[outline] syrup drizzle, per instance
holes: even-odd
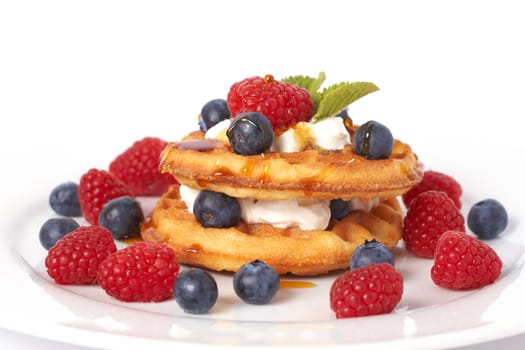
[[[281,289],[292,288],[311,288],[316,287],[316,284],[308,281],[299,281],[285,280],[281,280],[280,283],[280,287]]]
[[[128,245],[131,245],[135,243],[141,242],[143,241],[142,237],[132,237],[128,238],[120,239],[119,241]]]

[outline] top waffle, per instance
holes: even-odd
[[[357,197],[364,200],[376,198],[391,198],[402,194],[420,181],[422,174],[417,157],[412,151],[409,145],[395,139],[393,150],[389,158],[382,160],[368,160],[354,153],[352,145],[347,145],[343,150],[331,151],[310,148],[299,152],[283,153],[269,152],[264,154],[249,156],[235,154],[228,143],[218,142],[212,147],[199,150],[187,146],[184,142],[191,140],[204,140],[204,133],[196,131],[188,135],[183,142],[169,144],[161,154],[160,171],[172,174],[181,184],[197,189],[206,189],[224,193],[237,198],[249,197],[253,198],[271,200],[305,197],[319,199],[332,199],[339,198],[347,200]],[[357,126],[351,126],[350,133],[356,132]]]

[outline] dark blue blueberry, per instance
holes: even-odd
[[[235,153],[243,155],[252,155],[264,153],[270,149],[274,139],[274,133],[271,122],[262,114],[255,112],[248,112],[240,114],[233,119],[231,124],[226,133],[229,139],[231,145]]]
[[[470,210],[467,217],[467,224],[471,231],[481,239],[490,239],[495,237],[501,233],[506,228],[508,221],[507,211],[501,203],[494,199],[486,199],[473,205]]]
[[[98,219],[99,225],[107,228],[115,239],[123,239],[133,237],[138,237],[140,234],[141,223],[143,222],[144,218],[143,212],[140,204],[134,198],[127,196],[123,196],[111,200],[105,203],[99,214],[99,218]]]
[[[82,214],[78,198],[78,185],[73,182],[66,182],[59,185],[53,189],[49,197],[49,203],[52,209],[59,215],[71,217],[78,217],[82,215]]]
[[[376,160],[381,159],[385,159],[389,157],[392,151],[394,142],[393,136],[388,128],[382,124],[375,121],[368,121],[368,122],[360,126],[357,130],[354,136],[353,145],[355,152],[359,155],[368,159]]]
[[[336,116],[341,118],[345,119],[349,117],[348,112],[348,111],[346,108],[342,110],[336,114]]]
[[[355,249],[351,256],[349,266],[350,264],[350,269],[360,268],[374,263],[388,263],[394,266],[394,258],[392,252],[383,244],[374,239],[370,241],[367,240],[362,244]]]
[[[244,264],[234,275],[233,282],[234,292],[245,302],[251,304],[260,305],[269,303],[280,288],[280,279],[278,274],[272,267],[261,261],[257,260]]]
[[[41,245],[47,250],[54,246],[58,240],[74,230],[80,226],[73,218],[65,217],[67,218],[56,218],[48,219],[41,227],[39,233],[39,237]]]
[[[215,304],[218,297],[218,288],[215,279],[205,270],[197,268],[193,268],[181,272],[176,279],[174,286],[174,293],[175,299],[178,304],[186,313],[199,314],[207,313],[213,306]]]
[[[344,125],[347,130],[350,131],[352,126],[353,126],[353,122],[351,118],[348,114],[348,110],[346,109],[344,109],[335,115],[337,116],[335,117],[339,117],[343,119]]]
[[[334,219],[341,220],[346,217],[349,213],[351,209],[351,202],[340,199],[335,199],[330,201],[329,205],[331,213],[331,218]]]
[[[202,190],[197,196],[194,202],[193,208],[193,212],[198,221],[205,227],[226,228],[234,226],[239,223],[241,215],[241,208],[238,200],[223,193],[206,190]]]
[[[199,122],[199,126],[201,131],[205,132],[215,125],[224,120],[230,118],[230,112],[228,108],[226,100],[222,99],[215,99],[206,103],[203,107],[200,114]]]

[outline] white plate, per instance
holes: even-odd
[[[520,170],[525,152],[522,131],[513,124],[525,115],[523,100],[524,56],[521,46],[524,23],[518,6],[505,2],[443,2],[432,4],[411,1],[353,2],[350,6],[302,0],[299,17],[296,2],[269,1],[253,6],[213,1],[177,2],[82,2],[46,1],[0,2],[0,46],[0,116],[4,122],[0,130],[0,215],[0,327],[61,342],[100,348],[131,349],[173,349],[178,345],[230,347],[256,344],[276,346],[315,345],[398,349],[445,348],[483,342],[525,332],[525,323],[508,316],[525,309],[525,239],[523,222],[525,190]],[[110,299],[97,287],[62,287],[50,282],[42,267],[45,252],[36,239],[41,224],[53,214],[46,204],[50,189],[62,181],[78,179],[89,167],[104,167],[122,149],[144,135],[176,139],[196,125],[195,119],[204,101],[224,95],[235,80],[271,72],[277,78],[293,74],[315,75],[325,69],[329,82],[371,80],[382,89],[353,105],[350,114],[360,123],[373,118],[388,125],[395,136],[411,144],[427,167],[454,175],[464,187],[464,215],[472,203],[491,196],[506,204],[511,224],[501,237],[490,242],[504,261],[503,275],[492,285],[475,291],[455,292],[435,287],[429,279],[430,261],[414,259],[398,248],[396,266],[405,276],[406,292],[393,314],[348,320],[335,320],[329,308],[327,290],[335,275],[308,280],[317,285],[310,289],[282,289],[270,306],[244,306],[233,293],[229,274],[217,275],[220,286],[219,300],[209,315],[193,316],[183,314],[172,300],[157,304],[126,304]]]
[[[429,276],[431,261],[414,258],[403,249],[401,244],[396,249],[396,267],[405,277],[405,290],[402,300],[392,314],[337,321],[328,306],[328,288],[337,274],[316,278],[294,278],[314,283],[315,288],[282,288],[270,305],[254,306],[245,304],[233,294],[231,274],[215,274],[219,285],[219,299],[209,314],[197,316],[184,314],[173,300],[160,303],[123,303],[110,298],[98,286],[57,286],[49,279],[43,267],[45,251],[38,242],[37,233],[44,220],[54,215],[47,205],[48,190],[39,187],[20,203],[3,208],[4,217],[7,222],[6,231],[1,234],[1,274],[5,296],[1,300],[0,326],[37,336],[86,346],[120,349],[134,349],[154,345],[157,349],[170,348],[180,343],[190,346],[275,346],[320,345],[324,346],[350,344],[356,348],[388,347],[394,349],[442,348],[482,342],[524,332],[525,325],[510,318],[515,310],[524,310],[525,274],[523,268],[525,257],[525,239],[519,217],[523,210],[523,204],[516,199],[520,191],[516,181],[499,182],[487,192],[487,181],[464,181],[477,178],[474,174],[482,174],[487,180],[496,177],[498,167],[512,161],[512,156],[498,155],[498,148],[486,148],[480,160],[472,156],[468,167],[444,170],[455,175],[464,186],[463,213],[467,212],[470,205],[490,192],[507,206],[511,222],[502,237],[487,242],[498,252],[504,263],[502,275],[494,284],[475,291],[451,291],[434,286]],[[486,168],[485,157],[490,157],[492,167]],[[150,199],[143,202],[148,208],[153,203]],[[433,164],[430,156],[427,164]]]

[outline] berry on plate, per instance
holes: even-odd
[[[427,170],[424,174],[421,182],[413,187],[407,192],[402,197],[404,203],[406,208],[410,207],[411,201],[419,194],[426,191],[432,190],[445,192],[454,202],[459,209],[461,209],[461,203],[460,198],[462,194],[462,187],[454,178],[449,175],[439,172],[431,170]]]
[[[226,228],[234,226],[239,223],[241,216],[241,208],[238,200],[223,193],[206,190],[201,190],[195,199],[193,206],[193,212],[197,220],[205,227]]]
[[[257,112],[266,116],[270,121],[275,130],[282,130],[301,121],[309,121],[312,116],[313,108],[313,102],[309,92],[305,89],[291,83],[276,81],[272,75],[269,74],[263,77],[258,76],[247,78],[232,85],[227,96],[228,107],[234,117],[243,112]]]
[[[280,278],[276,271],[270,266],[264,262],[259,260],[255,260],[241,266],[238,271],[234,274],[233,283],[234,290],[237,296],[245,302],[249,304],[260,305],[266,304],[270,302],[278,291],[280,287]]]
[[[494,238],[502,232],[503,232],[507,225],[508,221],[508,216],[505,207],[498,201],[494,199],[487,199],[474,204],[471,208],[467,216],[467,224],[470,230],[477,236],[482,239],[489,239]]]
[[[404,220],[403,235],[403,239],[407,249],[415,255],[422,258],[433,258],[436,245],[439,238],[445,231],[452,230],[465,232],[464,218],[452,199],[446,193],[439,191],[427,191],[420,194],[413,199],[408,209]]]
[[[173,294],[174,283],[179,271],[179,265],[176,260],[174,251],[166,245],[159,243],[146,241],[136,243],[113,253],[106,257],[98,266],[97,279],[100,286],[105,290],[107,294],[119,300],[129,302],[159,302],[171,298]]]
[[[111,200],[105,203],[101,211],[100,210],[98,221],[100,226],[108,228],[115,239],[123,239],[140,236],[141,225],[144,220],[144,215],[140,203],[132,197],[126,196],[122,196]]]
[[[79,227],[80,225],[72,218],[67,217],[65,218],[52,218],[47,220],[41,227],[39,233],[39,239],[43,247],[48,250],[55,245],[58,240]]]
[[[353,144],[356,154],[371,160],[385,159],[389,157],[392,151],[394,142],[393,136],[388,128],[384,125],[375,121],[369,121],[359,127],[354,135]]]
[[[48,274],[57,284],[95,284],[97,275],[97,269],[100,263],[110,254],[116,251],[116,247],[110,232],[105,228],[98,226],[81,226],[57,241],[53,247],[49,249],[45,262]]]
[[[77,217],[82,215],[80,205],[78,199],[78,185],[73,182],[69,181],[59,185],[53,189],[49,197],[49,203],[51,207],[58,215],[70,217]]]
[[[352,254],[350,258],[350,269],[354,269],[366,266],[375,263],[388,263],[394,266],[394,258],[392,253],[388,247],[374,239],[370,240],[372,241],[365,240],[365,242],[357,247]]]
[[[462,232],[452,231],[447,231],[439,238],[436,249],[435,254],[434,264],[431,269],[431,277],[435,284],[446,288],[458,290],[463,289],[475,289],[492,283],[499,277],[502,267],[502,262],[497,254],[491,247],[477,239]]]
[[[180,272],[175,282],[174,291],[175,299],[177,303],[185,312],[195,314],[203,314],[208,312],[213,306],[215,304],[218,297],[218,286],[211,274],[204,270],[199,268],[194,268]]]
[[[270,121],[262,114],[255,112],[246,112],[238,115],[233,119],[226,133],[229,141],[235,153],[243,155],[253,155],[263,153],[269,150],[272,145],[274,138],[274,133]]]
[[[144,214],[139,202],[134,197],[124,196],[109,200],[104,205],[98,216],[98,224],[107,228],[111,233],[115,239],[122,239],[140,236],[140,227],[144,219]]]
[[[387,263],[380,263],[370,265],[345,272],[334,281],[330,290],[330,304],[331,308],[335,313],[337,318],[348,318],[390,313],[401,300],[404,288],[404,283],[402,275],[395,270],[393,266]]]
[[[110,200],[116,198],[123,196],[128,196],[132,195],[130,189],[120,180],[105,170],[91,169],[81,176],[78,189],[79,202],[83,215],[87,222],[93,225],[98,225],[98,220],[99,214],[104,204]]]
[[[159,158],[167,142],[155,137],[146,137],[134,143],[127,149],[113,160],[109,166],[109,172],[114,176],[119,179],[130,189],[133,196],[159,196],[163,194],[171,184],[176,184],[176,181],[170,174],[161,174],[158,168],[159,162]]]

